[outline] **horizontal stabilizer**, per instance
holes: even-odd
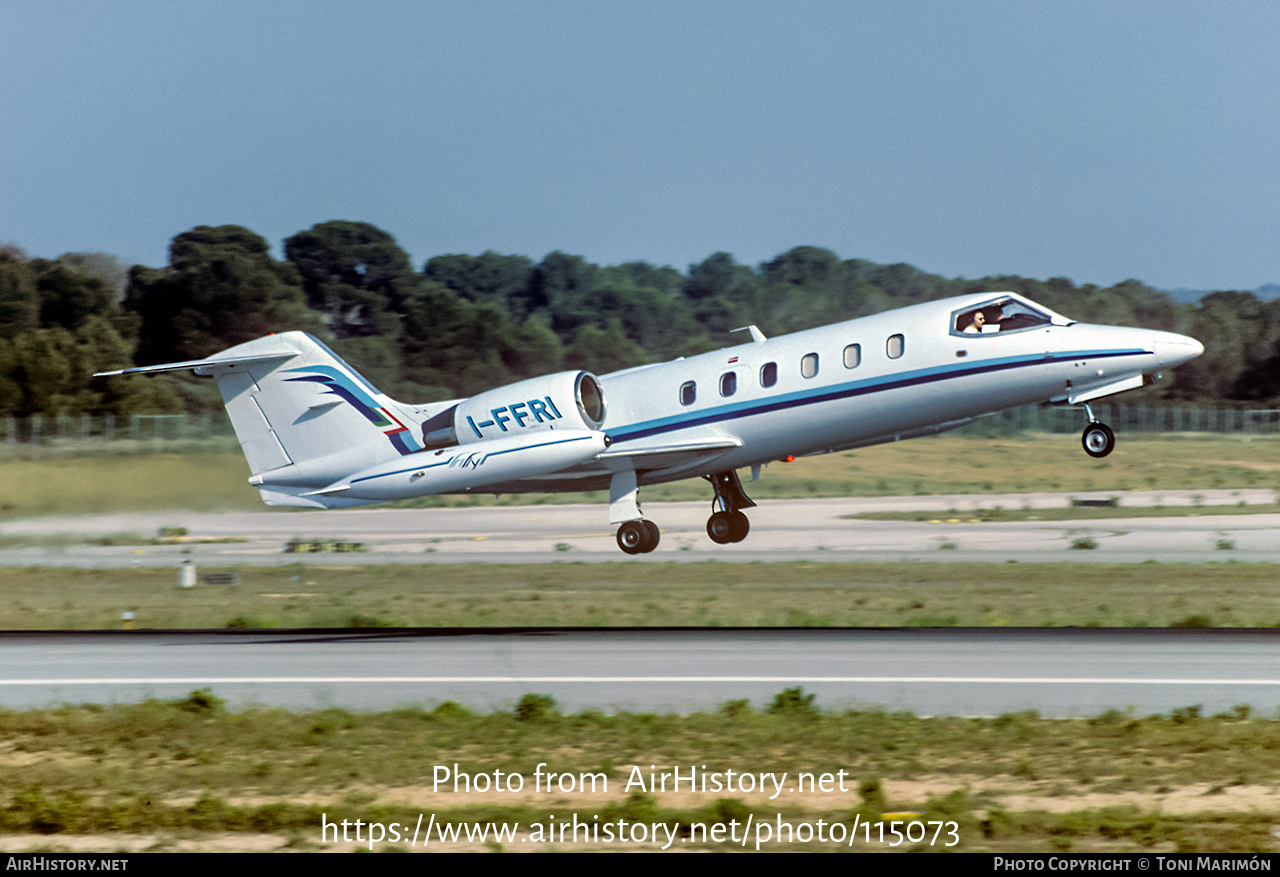
[[[214,358],[131,368],[99,373],[95,373],[94,377],[101,377],[140,374],[149,374],[178,371],[218,368],[228,368],[277,361],[284,361],[299,355],[296,351],[286,350],[256,355]]]

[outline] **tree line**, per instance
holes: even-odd
[[[902,264],[883,265],[860,259],[843,260],[830,250],[801,245],[753,268],[720,251],[682,271],[641,261],[604,267],[556,250],[540,260],[496,253],[434,255],[418,271],[391,235],[368,223],[330,220],[284,240],[284,261],[275,261],[264,238],[242,226],[198,227],[173,237],[166,267],[125,267],[110,255],[71,253],[52,260],[29,258],[15,245],[0,247],[0,415],[165,413],[206,410],[221,405],[213,383],[179,375],[152,380],[91,377],[94,372],[162,362],[198,359],[269,332],[303,328],[323,339],[383,391],[411,403],[469,395],[514,380],[575,367],[602,373],[741,343],[730,331],[752,323],[773,336],[955,294],[1011,290],[1080,321],[1140,326],[1189,334],[1205,344],[1205,354],[1146,392],[1149,401],[1280,406],[1280,300],[1262,302],[1250,292],[1217,292],[1186,305],[1133,279],[1107,288],[1019,277],[945,278]]]

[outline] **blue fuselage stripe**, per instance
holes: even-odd
[[[615,444],[688,428],[739,419],[772,412],[872,394],[891,390],[1025,367],[1060,363],[1083,359],[1091,360],[1148,354],[1152,351],[1136,349],[1120,350],[1070,351],[995,359],[967,367],[937,367],[861,381],[849,382],[825,388],[788,394],[771,399],[718,407],[699,414],[677,415],[607,430]]]
[[[525,451],[583,440],[590,437],[581,435],[568,438],[563,438],[546,441],[537,444],[505,449],[500,451],[483,451],[481,441],[459,446],[456,453],[445,459],[438,462],[426,465],[418,465],[393,471],[353,479],[350,484],[354,484],[380,478],[447,466],[461,453],[468,452],[482,452],[486,457],[494,457],[518,451]]]

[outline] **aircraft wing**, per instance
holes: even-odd
[[[597,460],[607,465],[612,461],[629,458],[635,469],[652,470],[678,468],[713,459],[728,451],[743,446],[740,439],[728,437],[715,437],[678,443],[649,445],[643,444],[614,446],[598,456]]]

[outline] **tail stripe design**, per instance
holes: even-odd
[[[288,378],[289,382],[310,382],[317,383],[327,388],[327,393],[336,395],[350,404],[373,425],[383,430],[388,439],[402,456],[424,449],[414,437],[412,431],[386,408],[381,406],[346,374],[337,368],[327,365],[312,365],[287,370],[291,373],[302,373],[298,377]]]

